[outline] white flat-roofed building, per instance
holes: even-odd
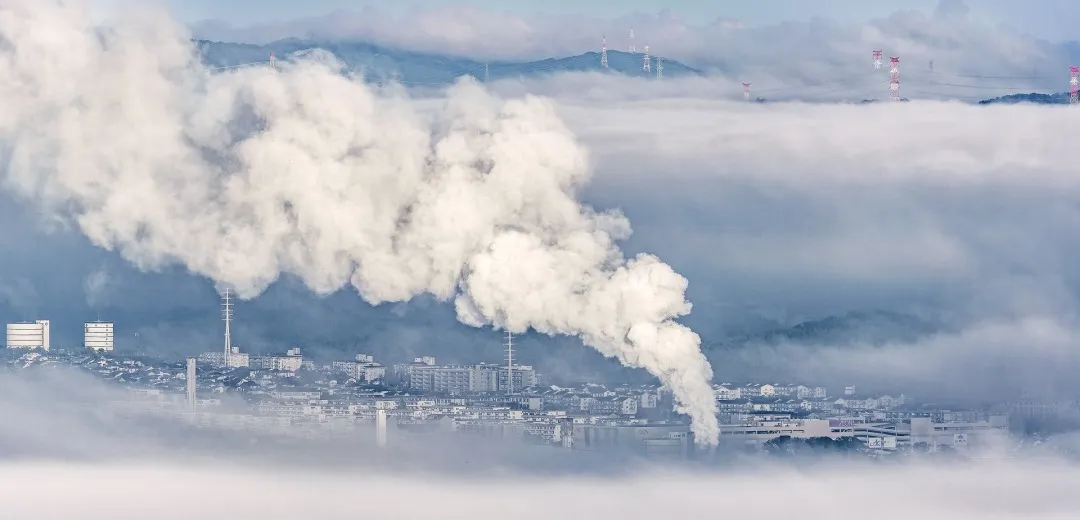
[[[35,322],[11,323],[7,324],[6,344],[8,348],[23,348],[28,349],[41,348],[45,350],[50,350],[50,324],[49,320],[39,320]]]
[[[331,365],[333,370],[344,373],[357,380],[367,383],[372,383],[384,379],[386,371],[385,367],[377,363],[366,361],[334,361]],[[356,356],[362,358],[371,359],[371,356]]]
[[[90,349],[97,351],[111,352],[114,348],[114,324],[110,322],[89,322],[84,324],[84,347]]]
[[[259,369],[292,372],[298,372],[302,367],[304,361],[299,348],[292,348],[287,351],[285,355],[274,355],[258,356],[249,360],[250,361],[244,365]]]

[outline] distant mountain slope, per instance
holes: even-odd
[[[1045,94],[1035,93],[1027,93],[1025,94],[1013,94],[979,101],[978,104],[982,105],[993,104],[1013,104],[1022,103],[1045,104],[1069,104],[1069,97],[1068,93]]]
[[[475,60],[399,50],[361,42],[314,41],[291,38],[261,45],[215,42],[200,40],[196,43],[205,63],[212,67],[227,67],[267,60],[271,51],[282,60],[315,49],[322,49],[333,54],[350,70],[361,71],[370,79],[395,79],[405,84],[448,84],[463,75],[471,75],[479,79],[484,79],[486,65],[488,79],[493,80],[523,76],[532,77],[566,71],[603,71],[599,53],[591,52],[575,56],[523,62],[500,61],[487,63]],[[653,57],[649,74],[643,70],[643,55],[617,51],[608,51],[609,72],[642,77],[656,75],[657,59]],[[663,59],[663,77],[700,76],[703,72],[673,60]]]
[[[738,349],[748,344],[795,342],[804,344],[841,345],[860,343],[879,344],[894,342],[910,343],[943,330],[943,325],[910,315],[883,311],[861,311],[804,322],[790,327],[771,330],[761,333],[729,338],[707,348],[714,350]]]
[[[317,48],[333,53],[350,71],[362,72],[368,80],[396,80],[406,85],[440,85],[449,84],[462,75],[471,75],[482,80],[486,74],[490,80],[524,77],[535,77],[559,72],[578,71],[607,72],[636,77],[656,77],[657,57],[652,57],[650,73],[643,70],[643,55],[613,50],[608,51],[608,69],[601,68],[599,52],[590,52],[574,56],[531,61],[496,61],[487,63],[470,59],[396,49],[363,42],[347,41],[322,41],[291,38],[262,45],[206,41],[201,39],[195,42],[206,64],[212,67],[227,67],[267,61],[270,52],[285,60]],[[1041,104],[1068,104],[1068,93],[1046,94],[1029,93],[1009,95],[978,101],[979,105],[1028,103]],[[703,71],[673,60],[663,59],[663,75],[667,78],[706,75]],[[859,104],[878,103],[878,99],[864,99]],[[759,97],[758,103],[774,102]]]

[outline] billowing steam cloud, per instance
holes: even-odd
[[[72,219],[96,245],[115,250],[145,270],[176,262],[253,298],[285,272],[298,276],[315,292],[330,293],[350,283],[372,304],[407,300],[424,292],[454,302],[461,321],[476,326],[489,323],[516,331],[530,328],[549,334],[570,334],[627,365],[645,368],[668,385],[693,423],[698,442],[715,444],[718,431],[710,386],[711,368],[699,350],[699,336],[672,320],[691,311],[683,295],[688,281],[651,254],[625,260],[614,242],[629,235],[630,225],[619,212],[597,213],[576,201],[575,192],[589,178],[587,155],[545,100],[533,97],[501,102],[467,80],[450,89],[442,106],[432,114],[403,99],[378,95],[362,84],[340,75],[332,60],[317,57],[276,70],[263,67],[213,75],[202,67],[184,31],[161,12],[141,13],[139,19],[103,30],[91,26],[84,10],[50,0],[0,0],[0,135],[9,163],[6,177],[11,188]]]

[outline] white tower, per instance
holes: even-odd
[[[648,74],[651,70],[651,59],[649,53],[649,46],[645,45],[643,50],[644,54],[643,59],[643,70]]]
[[[631,27],[629,37],[630,41],[629,48],[629,53],[636,54],[636,50],[635,37],[634,31]]]
[[[900,80],[899,57],[891,57],[890,60],[891,64],[890,73],[890,85],[891,99],[894,101],[901,101],[900,90]]]
[[[663,79],[663,60],[661,57],[657,57],[657,79]]]
[[[1070,94],[1069,103],[1074,105],[1080,103],[1080,67],[1074,66],[1070,66]]]
[[[505,348],[506,346],[507,369],[507,394],[511,396],[514,392],[513,375],[513,335],[509,328],[506,332],[506,341]]]
[[[271,51],[269,55],[269,66],[272,68],[276,68],[276,61],[275,54]]]
[[[196,410],[197,368],[197,358],[189,357],[187,360],[187,371],[186,378],[187,376],[186,386],[188,407],[190,412],[194,413]]]
[[[608,68],[608,60],[606,44],[606,35],[602,39],[601,63],[601,68]]]
[[[232,306],[231,293],[229,288],[225,288],[222,297],[222,317],[225,324],[224,335],[224,355],[223,360],[224,366],[228,367],[232,349],[231,342],[231,332]]]
[[[376,413],[376,442],[379,447],[386,447],[387,443],[387,421],[388,423],[387,412],[385,409],[378,409]]]

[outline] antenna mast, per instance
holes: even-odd
[[[882,60],[881,62],[882,54],[882,50],[873,50],[873,63],[874,69],[880,69],[882,65]]]
[[[891,99],[894,101],[898,101],[901,99],[900,94],[900,80],[899,61],[899,57],[891,57],[890,82]]]
[[[649,73],[651,70],[651,59],[649,53],[649,46],[645,44],[644,49],[643,64],[643,68],[644,72]]]
[[[629,36],[630,40],[629,49],[629,53],[636,54],[635,35],[633,30],[631,27]]]
[[[1080,99],[1080,74],[1080,67],[1076,66],[1070,66],[1070,96],[1069,100],[1070,104],[1077,104]]]
[[[601,68],[608,68],[608,60],[606,44],[606,35],[602,39],[601,63]]]
[[[511,396],[514,392],[513,377],[513,333],[507,328],[506,337],[506,341],[507,371],[507,394]]]
[[[229,360],[231,352],[231,331],[232,307],[231,292],[229,288],[225,288],[222,297],[222,316],[225,324],[224,339],[224,356],[223,360],[226,367],[229,365]]]

